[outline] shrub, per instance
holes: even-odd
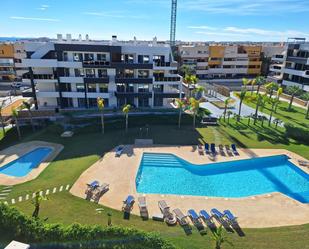
[[[28,243],[39,243],[44,242],[44,246],[40,245],[38,248],[70,248],[72,247],[68,244],[76,242],[80,247],[78,248],[87,248],[91,243],[91,248],[121,248],[125,248],[129,249],[133,248],[140,249],[145,248],[170,249],[174,249],[175,246],[159,237],[156,233],[148,233],[134,229],[116,226],[100,227],[102,226],[90,226],[78,224],[74,224],[67,226],[60,224],[47,224],[38,219],[34,219],[25,215],[16,209],[0,203],[0,233],[4,232],[10,234],[13,239],[24,241]],[[63,242],[60,247],[61,242]]]
[[[304,142],[305,144],[309,144],[309,130],[305,128],[297,127],[289,123],[285,123],[285,126],[284,124],[286,131],[286,136],[293,139],[297,141]]]

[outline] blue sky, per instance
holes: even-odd
[[[155,35],[161,40],[169,39],[170,17],[170,0],[35,0],[1,0],[0,31],[0,36],[36,37],[41,36],[56,37],[57,33],[71,33],[73,37],[77,38],[78,34],[89,34],[90,38],[99,39],[108,39],[115,34],[120,39],[132,39],[134,35],[139,39],[152,39]],[[178,0],[177,39],[193,41],[284,41],[289,37],[305,37],[309,40],[309,0]]]

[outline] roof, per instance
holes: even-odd
[[[16,241],[13,240],[9,245],[4,248],[5,249],[29,249],[30,247],[30,245],[26,244]]]

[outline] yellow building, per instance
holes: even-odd
[[[14,59],[14,48],[13,44],[0,43],[0,80],[5,81],[13,81],[15,78]]]

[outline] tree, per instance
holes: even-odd
[[[237,120],[238,123],[240,120],[241,111],[243,100],[244,100],[246,96],[247,90],[246,88],[242,88],[242,89],[239,95],[240,102],[239,105],[239,110]]]
[[[274,91],[279,89],[277,88],[279,87],[277,83],[273,82],[270,82],[265,85],[266,91],[268,94],[269,92],[269,97],[271,98],[273,94]]]
[[[228,112],[227,110],[228,121],[228,123],[229,125],[230,117],[233,113],[233,112],[229,110]]]
[[[189,74],[185,76],[184,81],[187,85],[188,83],[188,87],[190,92],[190,98],[191,96],[191,92],[192,88],[194,89],[198,81],[198,78],[194,75],[189,75]]]
[[[182,65],[179,69],[180,73],[182,76],[191,75],[195,72],[194,71],[189,65]]]
[[[194,98],[190,98],[190,107],[193,114],[193,129],[195,128],[196,124],[196,116],[198,112],[199,108],[199,106],[200,102]]]
[[[283,88],[279,87],[279,89],[277,91],[277,105],[276,103],[274,112],[276,113],[277,111],[277,107],[279,106],[280,100],[280,96],[281,96],[283,92]]]
[[[266,81],[265,77],[261,76],[259,76],[255,78],[255,83],[258,87],[257,86],[257,90],[256,94],[258,95],[260,91],[260,87],[266,83]]]
[[[287,92],[290,96],[291,94],[291,97],[289,105],[288,110],[291,111],[292,106],[294,98],[294,97],[299,95],[303,92],[302,91],[298,86],[288,86],[286,89]]]
[[[178,126],[180,129],[181,124],[182,110],[183,112],[184,102],[180,99],[176,99],[177,106],[179,110]]]
[[[12,115],[15,122],[16,127],[19,139],[20,141],[21,139],[21,133],[18,120],[19,113],[18,113],[17,109],[13,108],[12,111]]]
[[[270,97],[269,102],[271,105],[271,111],[270,116],[268,122],[268,126],[272,125],[271,124],[273,113],[275,109],[275,106],[277,106],[279,101],[278,98],[271,98]]]
[[[2,115],[2,110],[4,106],[5,101],[4,100],[0,102],[0,120],[3,132],[3,136],[5,136],[6,132],[5,130],[5,126],[4,119]]]
[[[196,98],[199,99],[203,97],[203,92],[205,92],[205,87],[201,86],[197,86],[193,91],[193,94],[194,92]]]
[[[99,97],[97,99],[97,106],[99,110],[101,113],[101,120],[102,132],[104,135],[105,131],[104,118],[104,107],[105,107],[104,103],[104,99]]]
[[[127,133],[128,129],[128,114],[131,108],[131,105],[128,104],[124,106],[122,110],[122,111],[125,115],[126,124],[125,125],[125,130]]]
[[[32,129],[34,133],[35,130],[35,127],[33,121],[33,115],[31,109],[31,104],[29,102],[25,101],[23,101],[23,108],[27,109],[28,112],[30,117]]]
[[[251,83],[251,80],[247,79],[248,78],[243,78],[242,81],[242,83],[246,90],[247,90],[247,85]]]
[[[32,214],[33,219],[34,218],[38,218],[40,209],[41,202],[47,200],[48,200],[48,198],[41,195],[39,190],[35,192],[35,196],[31,201],[31,202],[34,206],[35,209],[34,210]]]
[[[309,92],[307,92],[303,94],[302,93],[301,98],[306,101],[307,101],[307,109],[305,117],[307,120],[309,117]]]
[[[263,109],[264,108],[267,101],[267,96],[265,95],[263,95],[259,93],[257,96],[256,103],[256,108],[254,116],[254,125],[255,125],[258,118],[258,112],[260,106]]]
[[[212,237],[215,242],[215,249],[221,249],[222,244],[227,243],[232,246],[234,245],[226,238],[226,237],[224,233],[224,231],[222,225],[221,225],[214,231],[213,232]]]
[[[229,97],[226,99],[225,98],[224,105],[224,114],[223,112],[224,119],[224,123],[226,119],[226,115],[228,107],[230,107],[233,102],[234,104],[235,100],[233,98]]]
[[[254,87],[256,84],[256,79],[254,79],[250,81],[251,87],[251,97],[253,95]]]

